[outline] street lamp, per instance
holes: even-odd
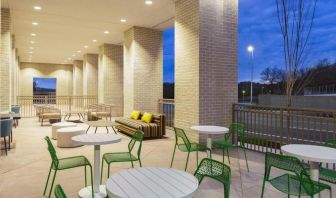
[[[245,101],[244,97],[246,92],[245,90],[242,90],[243,98],[243,104]]]
[[[250,90],[251,88],[250,93],[250,102],[252,105],[253,99],[253,72],[254,66],[253,61],[254,57],[253,53],[254,51],[254,47],[251,45],[250,44],[247,48],[247,50],[249,54],[249,58],[251,66],[251,81]]]

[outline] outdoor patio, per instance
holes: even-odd
[[[1,197],[43,197],[43,191],[51,161],[44,138],[46,135],[51,136],[51,126],[46,126],[42,127],[35,117],[33,118],[23,118],[20,123],[20,126],[13,131],[16,142],[16,148],[10,150],[7,157],[2,157],[0,161],[0,191]],[[255,198],[260,197],[264,171],[264,154],[259,152],[248,151],[247,156],[250,169],[247,173],[244,157],[242,152],[240,152],[241,161],[238,162],[235,150],[230,150],[232,175],[231,197],[235,198],[244,197]],[[142,161],[143,167],[169,167],[170,165],[174,143],[174,133],[169,129],[166,138],[151,140],[145,140],[143,144],[142,155]],[[55,184],[61,184],[68,196],[69,197],[77,197],[78,192],[84,185],[84,177],[82,169],[71,169],[59,172],[56,178]],[[200,185],[195,197],[223,197],[223,186],[221,183],[207,179]],[[75,148],[56,148],[59,156],[63,157],[79,155],[85,155],[93,164],[93,151],[92,146],[83,146]],[[110,151],[124,151],[130,138],[121,134],[122,138],[121,143],[103,146],[100,152],[104,153]],[[185,164],[186,154],[177,151],[173,167],[183,170]],[[266,185],[265,197],[281,198],[288,196],[273,189],[270,185]],[[113,163],[111,166],[111,174],[112,174],[131,167],[129,162],[123,163]],[[195,170],[196,158],[195,154],[191,154],[189,163],[188,172],[193,173]],[[222,158],[221,153],[214,152],[213,157],[221,162]],[[98,129],[98,133],[106,133],[105,128]],[[206,157],[206,153],[200,153],[200,159]],[[106,172],[104,172],[103,183],[106,178]],[[321,197],[327,197],[326,191]],[[84,123],[79,126],[88,127]],[[136,161],[135,167],[139,166]],[[336,188],[332,186],[335,193]],[[54,146],[57,141],[53,141]]]

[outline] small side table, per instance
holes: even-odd
[[[100,120],[96,121],[87,121],[83,123],[85,123],[89,125],[89,126],[86,131],[86,134],[90,128],[90,127],[94,127],[96,128],[95,130],[95,134],[97,131],[98,127],[105,127],[108,134],[109,132],[108,127],[111,127],[113,130],[115,134],[117,134],[116,129],[114,127],[118,126],[119,124],[112,121],[103,120]]]

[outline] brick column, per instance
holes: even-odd
[[[129,115],[132,110],[136,109],[136,110],[152,112],[158,112],[158,100],[163,97],[162,62],[162,32],[157,30],[140,27],[133,27],[124,33],[124,115]]]
[[[104,44],[99,47],[99,57],[98,80],[98,99],[100,103],[115,105],[113,109],[113,116],[123,116],[123,46],[119,45],[108,44]]]
[[[0,49],[1,47],[0,56],[0,107],[0,111],[8,111],[11,104],[11,70],[11,39],[10,26],[11,22],[10,11],[8,8],[1,8],[1,30]]]
[[[90,95],[97,96],[98,94],[98,54],[85,54],[83,58],[83,95]]]
[[[73,95],[76,96],[82,96],[83,94],[83,61],[79,60],[74,60],[73,63]]]
[[[189,131],[192,125],[212,125],[229,126],[231,119],[231,111],[232,103],[237,102],[237,52],[238,0],[213,0],[209,1],[197,0],[177,0],[175,4],[176,15],[175,16],[175,121],[175,125],[185,129],[190,137],[195,141],[206,142],[205,138]]]

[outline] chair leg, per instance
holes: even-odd
[[[103,169],[104,165],[103,167],[104,161],[105,160],[102,160],[101,167],[101,174],[100,181],[101,185],[102,183]]]
[[[225,153],[225,148],[223,148],[223,157],[222,155],[223,159],[221,160],[223,160],[223,164],[226,164],[224,163]]]
[[[140,159],[139,157],[139,162],[141,168],[142,166],[142,164]]]
[[[43,194],[44,196],[45,194],[49,180],[51,172],[52,166],[52,164],[51,164],[49,172],[46,183],[45,188]]]
[[[266,179],[264,179],[262,187],[261,198],[263,198],[264,194],[265,180]]]
[[[84,166],[85,174],[85,188],[87,185],[87,178],[86,165]]]
[[[247,159],[246,154],[245,148],[243,148],[244,153],[245,157],[246,164],[248,172],[249,172],[249,168]]]
[[[50,189],[49,193],[48,198],[50,198],[53,188],[54,183],[56,176],[57,170],[55,170],[53,178]]]
[[[7,144],[8,142],[8,150],[12,149],[11,148],[11,143],[10,138],[12,137],[9,136],[8,140]]]
[[[230,165],[230,160],[228,148],[226,148],[227,153],[227,157]]]
[[[94,194],[93,183],[93,175],[92,166],[90,166],[91,182],[91,189],[92,193],[91,191],[92,195],[92,198],[94,198]]]
[[[170,168],[172,168],[174,157],[176,149],[176,145],[175,144],[173,154],[171,162]]]
[[[196,151],[196,167],[198,167],[198,151]]]
[[[188,154],[185,167],[185,172],[187,169],[187,167],[190,153],[189,151]]]
[[[7,149],[6,138],[4,137],[5,151],[6,157],[7,155]]]
[[[131,162],[132,168],[134,168],[134,165],[132,159]]]
[[[13,138],[13,133],[11,129],[10,142],[12,142]]]
[[[109,178],[110,174],[110,164],[108,164],[108,169],[107,180]]]

